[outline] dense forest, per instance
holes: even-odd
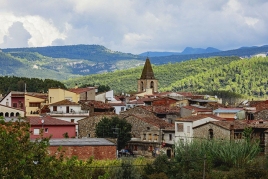
[[[248,59],[244,59],[237,57],[213,57],[211,58],[200,58],[195,60],[191,60],[179,63],[173,63],[157,66],[153,66],[154,73],[159,82],[159,91],[183,91],[196,92],[213,91],[217,90],[233,92],[251,97],[260,98],[265,98],[268,94],[267,90],[268,86],[267,84],[268,74],[268,57],[253,57]],[[90,82],[91,83],[106,85],[110,86],[116,93],[127,92],[135,92],[137,88],[137,79],[140,78],[143,67],[132,68],[132,69],[116,71],[115,72],[93,75],[70,79],[64,82],[68,87],[72,87],[78,82],[82,84]]]
[[[49,88],[58,87],[65,89],[66,88],[64,84],[58,81],[53,80],[49,79],[45,79],[31,78],[19,77],[11,76],[13,77],[7,76],[3,76],[5,77],[0,77],[0,94],[2,94],[4,95],[10,92],[11,91],[25,91],[25,87],[28,92],[47,92]]]

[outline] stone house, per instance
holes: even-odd
[[[92,138],[96,137],[95,132],[96,126],[104,117],[109,118],[115,117],[119,115],[113,114],[115,113],[111,113],[107,112],[109,113],[98,113],[82,119],[77,121],[79,127],[78,128],[78,137],[81,138]]]
[[[64,153],[64,157],[70,158],[74,156],[75,156],[80,160],[86,160],[92,157],[97,160],[109,160],[116,159],[116,146],[114,143],[102,138],[86,138],[80,139],[71,138],[67,139],[51,139],[49,142],[48,152],[52,155],[52,154],[57,156],[59,154],[58,152],[58,148],[61,147],[61,148]]]
[[[268,154],[268,122],[261,120],[236,120],[234,121],[212,121],[199,126],[194,127],[193,129],[194,133],[194,138],[211,139],[216,139],[237,140],[242,140],[243,138],[243,132],[245,128],[252,128],[253,131],[251,135],[251,139],[260,141],[260,146],[262,150],[266,154]]]
[[[183,142],[183,143],[187,142],[191,142],[193,139],[194,132],[193,129],[194,127],[207,123],[211,121],[220,121],[225,120],[225,119],[209,114],[205,115],[202,115],[192,116],[184,118],[178,118],[175,122],[175,141],[178,142]]]
[[[141,106],[141,108],[142,108],[153,113],[154,113],[154,115],[164,120],[169,123],[174,123],[176,119],[180,117],[180,107],[174,106],[169,107],[171,106]]]
[[[250,126],[246,123],[247,122],[237,120],[235,121],[211,121],[207,123],[193,127],[193,137],[195,138],[208,139],[208,140],[213,139],[222,139],[231,140],[238,139],[242,139],[242,133],[244,129],[245,128]]]
[[[174,124],[169,123],[157,117],[151,112],[146,110],[141,107],[136,107],[121,113],[119,117],[126,119],[132,126],[132,138],[130,142],[128,142],[128,146],[135,154],[139,155],[148,156],[152,156],[152,152],[161,150],[167,154],[172,158],[174,151],[173,152],[174,138]]]
[[[268,107],[267,109],[263,109],[259,111],[257,111],[254,113],[253,114],[254,118],[253,116],[253,119],[258,120],[268,120]]]

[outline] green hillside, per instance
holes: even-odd
[[[265,58],[261,57],[255,57],[248,59],[241,59],[238,57],[215,57],[211,58],[202,58],[179,63],[161,65],[159,66],[153,66],[155,76],[159,81],[159,91],[186,91],[197,92],[217,90],[221,90],[233,92],[254,97],[266,97],[268,94],[267,90],[268,86],[267,84],[268,74],[268,57]],[[138,67],[132,69],[116,71],[115,72],[93,75],[70,79],[64,82],[68,87],[72,87],[76,84],[82,85],[83,84],[96,84],[109,85],[116,93],[125,92],[135,92],[137,87],[137,79],[141,77],[142,67]]]

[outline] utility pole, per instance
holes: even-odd
[[[120,128],[115,128],[117,127],[111,129],[115,131],[112,133],[117,135],[116,146],[116,156],[118,157],[119,144],[118,146],[119,142],[119,138]]]
[[[203,173],[203,179],[205,179],[206,167],[206,155],[205,153],[204,160]]]

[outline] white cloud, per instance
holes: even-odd
[[[28,39],[28,46],[66,45],[77,44],[99,44],[116,51],[139,53],[152,50],[163,51],[182,51],[186,46],[205,48],[209,46],[221,49],[228,49],[237,48],[243,46],[262,45],[267,43],[268,14],[266,12],[268,7],[268,3],[263,0],[247,0],[243,1],[233,0],[205,0],[201,1],[197,0],[179,0],[181,1],[152,0],[67,0],[61,3],[50,0],[34,2],[29,0],[25,0],[23,8],[16,0],[0,1],[0,21],[1,25],[0,30],[0,47],[7,48],[8,44],[4,42],[4,37],[8,37],[10,29],[15,22],[21,22],[24,28],[30,35],[30,37],[23,33],[18,37],[12,36],[21,40]],[[25,38],[20,37],[24,34]]]

